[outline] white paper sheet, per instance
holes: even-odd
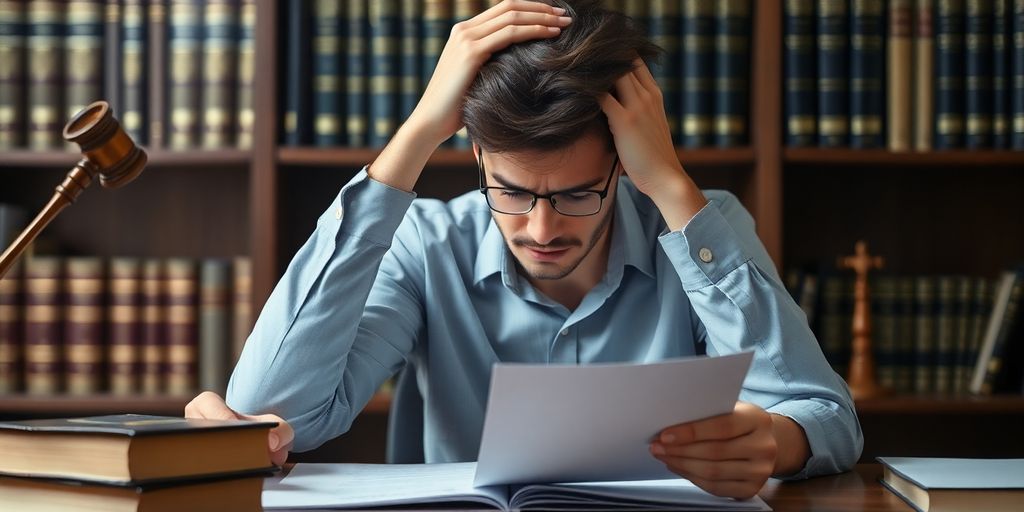
[[[615,364],[583,366],[500,364],[494,368],[475,481],[476,486],[517,483],[641,480],[670,478],[676,476],[649,453],[649,444],[657,433],[668,426],[727,413],[733,410],[752,358],[752,351],[727,356],[688,358],[649,364]]]

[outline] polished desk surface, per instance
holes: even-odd
[[[772,508],[776,512],[801,512],[888,511],[913,512],[912,508],[883,487],[879,482],[883,468],[878,464],[858,464],[854,471],[837,475],[814,478],[802,481],[784,482],[770,479],[759,494]],[[294,464],[287,464],[284,471],[289,471]],[[456,510],[467,510],[465,507]],[[430,508],[435,511],[440,509]]]
[[[809,479],[804,481],[786,482],[770,480],[759,494],[776,512],[807,511],[914,511],[908,505],[878,483],[882,473],[882,466],[878,464],[858,464],[854,471],[836,475]]]

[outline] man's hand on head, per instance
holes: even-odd
[[[699,487],[713,494],[742,499],[753,497],[775,471],[779,447],[774,434],[772,415],[755,405],[738,401],[732,413],[689,423],[680,424],[664,429],[650,447],[650,452],[673,472],[689,480]]]
[[[277,422],[278,426],[271,429],[268,436],[268,447],[272,462],[279,466],[285,463],[294,440],[294,432],[291,426],[279,416],[273,414],[253,415],[240,414],[229,408],[223,398],[214,392],[207,391],[200,394],[187,404],[184,410],[184,417],[189,418],[218,419],[224,420],[229,419],[270,422]]]

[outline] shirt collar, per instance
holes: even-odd
[[[653,253],[650,242],[645,238],[645,231],[631,193],[634,187],[625,185],[624,180],[620,179],[616,197],[616,210],[612,228],[612,237],[608,263],[608,274],[619,272],[626,265],[633,266],[650,277],[654,278],[653,263]],[[474,285],[496,273],[501,272],[503,281],[506,285],[514,289],[518,287],[518,277],[516,272],[514,259],[508,249],[504,239],[492,216],[480,244],[475,263],[474,274]]]

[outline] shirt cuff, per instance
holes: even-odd
[[[331,205],[321,216],[317,225],[322,227],[334,225],[337,229],[336,238],[342,234],[364,240],[382,247],[390,248],[396,231],[417,194],[400,190],[368,177],[365,166],[342,189]]]
[[[793,420],[803,429],[809,445],[810,455],[804,467],[797,473],[775,477],[781,480],[800,480],[815,476],[834,473],[838,472],[833,451],[829,443],[829,434],[827,425],[835,421],[835,412],[820,403],[810,400],[788,400],[766,409],[767,412],[787,417]],[[848,436],[833,433],[837,439],[843,439]]]
[[[682,230],[670,232],[659,237],[659,241],[680,276],[684,289],[693,290],[716,284],[725,276],[751,259],[743,247],[736,233],[720,211],[715,201],[711,200],[688,223]]]

